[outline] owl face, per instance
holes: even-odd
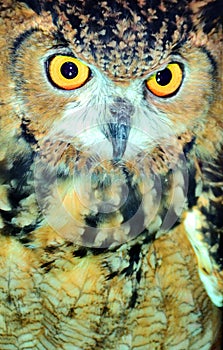
[[[207,2],[201,2],[199,10],[195,2],[180,1],[177,7],[171,2],[163,1],[154,9],[152,2],[98,2],[93,4],[88,1],[39,1],[38,5],[27,0],[25,5],[9,1],[10,6],[22,28],[19,36],[12,23],[9,36],[4,32],[5,41],[10,41],[11,58],[6,63],[5,79],[7,86],[12,86],[15,92],[13,96],[7,97],[11,109],[10,118],[16,119],[20,132],[9,136],[20,141],[19,156],[25,153],[33,156],[28,168],[34,179],[36,196],[44,218],[64,237],[77,243],[102,247],[125,242],[143,232],[152,237],[158,230],[165,231],[176,222],[187,202],[189,171],[195,153],[209,158],[212,149],[218,146],[216,141],[213,146],[203,147],[210,125],[217,124],[213,103],[216,107],[216,92],[219,88],[220,73],[213,63],[218,57],[215,46],[215,36],[203,47],[212,28],[208,28],[205,17],[201,20],[200,15]]]

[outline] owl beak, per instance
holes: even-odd
[[[130,122],[131,117],[135,110],[132,104],[129,100],[118,97],[110,107],[110,111],[111,115],[110,121],[108,123],[108,129],[107,138],[111,141],[113,149],[113,160],[120,160],[123,156],[125,152],[127,145],[129,134],[131,129]]]
[[[112,143],[113,149],[113,159],[117,161],[118,160],[120,160],[123,156],[126,149],[128,138],[130,131],[130,127],[127,123],[122,120],[122,122],[120,123],[108,123],[108,128],[110,136],[111,137],[109,137]]]

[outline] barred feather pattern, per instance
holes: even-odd
[[[223,234],[222,222],[223,178],[222,148],[223,144],[222,103],[222,5],[220,0],[180,1],[120,0],[105,0],[94,3],[88,0],[0,0],[0,247],[0,349],[124,350],[220,350],[222,346],[223,266],[222,244]],[[71,57],[88,68],[88,78],[77,88],[66,90],[54,83],[49,66],[56,56]],[[148,82],[173,63],[181,70],[181,83],[167,96],[159,96],[149,90]]]

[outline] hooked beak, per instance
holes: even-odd
[[[130,122],[130,117],[134,112],[134,108],[130,101],[125,99],[117,98],[114,104],[110,107],[111,117],[110,121],[108,123],[108,131],[107,138],[111,141],[113,148],[113,159],[117,161],[122,158],[126,149],[127,144],[129,135],[131,129]]]
[[[123,156],[126,149],[129,134],[130,130],[130,126],[124,121],[121,123],[108,123],[108,128],[113,148],[113,159],[116,160],[120,160]]]

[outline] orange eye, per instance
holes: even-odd
[[[48,71],[50,80],[58,87],[65,90],[73,90],[78,88],[82,86],[88,79],[90,73],[90,69],[84,64],[77,59],[71,56],[58,55],[53,57],[49,63]]]
[[[166,97],[172,95],[177,91],[181,84],[183,79],[183,72],[179,64],[177,63],[172,63],[167,65],[167,67],[162,70],[157,72],[153,75],[146,81],[146,85],[149,90],[155,95],[159,97]]]

